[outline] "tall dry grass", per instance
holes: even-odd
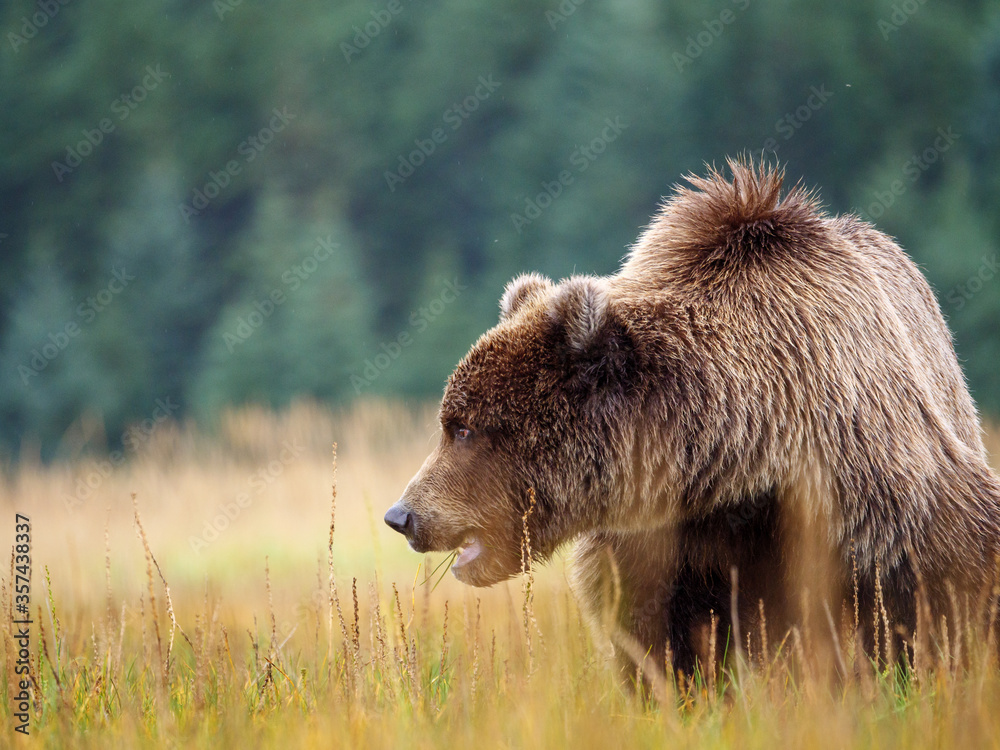
[[[15,511],[31,516],[33,542],[30,739],[54,746],[305,747],[619,746],[748,747],[988,746],[1000,742],[1000,685],[993,639],[961,628],[915,671],[871,665],[850,637],[838,645],[847,678],[835,682],[815,675],[813,635],[800,632],[773,655],[759,654],[686,683],[638,681],[639,690],[621,689],[621,677],[591,637],[569,592],[562,560],[486,591],[463,587],[448,575],[436,586],[429,573],[443,556],[417,557],[380,520],[434,443],[434,410],[372,401],[340,414],[301,404],[279,415],[252,409],[229,414],[208,435],[189,425],[162,424],[127,462],[112,467],[90,458],[53,466],[24,462],[1,477],[0,529],[12,541]],[[5,670],[0,747],[16,741],[12,703],[17,650],[10,616],[1,623]],[[0,594],[6,612],[11,612],[13,570],[3,572]],[[994,459],[1000,458],[1000,429],[988,431]],[[952,656],[959,643],[966,657],[941,666],[943,649]]]

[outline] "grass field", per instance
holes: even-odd
[[[417,556],[380,520],[436,441],[434,409],[368,402],[338,415],[304,404],[278,415],[252,410],[229,414],[210,435],[168,422],[132,436],[125,460],[84,460],[43,467],[27,455],[0,483],[0,541],[14,545],[16,512],[30,517],[31,575],[27,676],[17,674],[19,654],[14,559],[2,578],[4,671],[0,746],[447,748],[512,747],[997,747],[1000,743],[1000,674],[995,667],[996,641],[956,629],[951,649],[964,648],[970,666],[942,665],[913,674],[882,673],[866,664],[851,641],[842,646],[852,672],[844,684],[818,678],[810,670],[808,637],[776,659],[726,675],[718,684],[659,685],[656,692],[622,690],[619,675],[585,627],[569,589],[562,557],[525,578],[484,590],[464,587],[447,574],[438,584],[428,576],[445,555]],[[27,707],[29,739],[14,732],[22,704]],[[994,464],[1000,455],[1000,431],[989,433]],[[83,445],[100,437],[84,426],[76,439]],[[17,701],[20,679],[28,679],[27,701]],[[337,442],[336,474],[330,447]]]

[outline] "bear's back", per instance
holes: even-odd
[[[986,453],[977,412],[955,354],[952,336],[931,287],[912,259],[888,236],[853,216],[847,215],[830,220],[833,226],[876,270],[882,287],[898,313],[916,359],[915,368],[929,373],[928,386],[932,389],[935,402],[941,405],[959,440],[986,461]]]
[[[956,357],[951,336],[932,291],[913,261],[887,236],[853,216],[829,217],[823,213],[814,195],[798,186],[781,197],[782,172],[731,160],[732,181],[714,171],[705,177],[688,177],[691,187],[679,188],[639,238],[612,284],[626,303],[661,298],[724,338],[731,328],[733,349],[766,360],[773,349],[790,344],[798,350],[793,360],[798,383],[812,382],[824,402],[838,401],[843,419],[884,409],[890,403],[906,403],[913,416],[905,422],[929,421],[922,436],[935,443],[956,440],[982,459],[986,454],[975,408]],[[750,329],[756,334],[756,341],[743,335]],[[892,432],[891,418],[882,427]]]

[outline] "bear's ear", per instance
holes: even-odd
[[[603,279],[590,276],[573,276],[558,285],[550,313],[554,321],[564,327],[570,352],[581,356],[593,351],[607,336],[614,323],[607,291],[607,282]]]
[[[549,279],[539,274],[533,272],[520,275],[511,281],[506,287],[500,302],[500,321],[509,320],[523,305],[528,300],[538,294],[552,288],[553,284]]]

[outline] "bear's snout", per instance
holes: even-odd
[[[399,501],[388,509],[384,517],[385,523],[391,528],[409,538],[413,534],[414,528],[414,521],[413,514],[404,506]]]

